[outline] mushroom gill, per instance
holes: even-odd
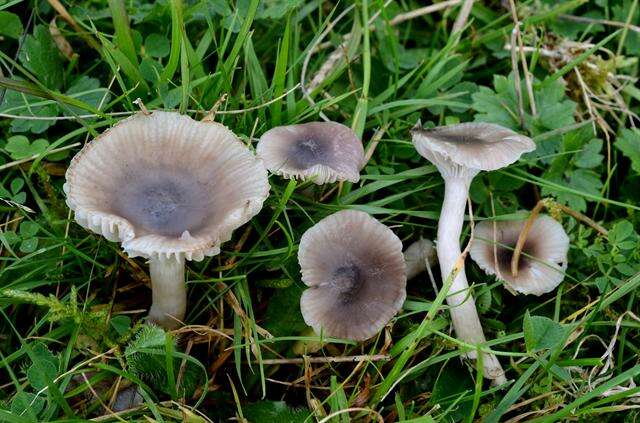
[[[476,234],[470,250],[471,257],[487,274],[494,275],[515,291],[525,294],[541,295],[555,289],[564,280],[564,272],[567,266],[567,254],[569,246],[569,239],[561,224],[548,216],[543,215],[537,217],[530,229],[519,260],[517,276],[513,276],[511,269],[511,261],[518,238],[526,220],[496,221],[483,221],[476,226]]]

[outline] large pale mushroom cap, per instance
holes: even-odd
[[[350,128],[335,122],[312,122],[303,124],[277,127],[270,130],[263,134],[257,146],[257,154],[264,162],[267,169],[273,173],[289,178],[298,178],[304,180],[312,180],[318,184],[340,181],[358,182],[360,177],[359,173],[364,165],[364,152],[362,143]]]
[[[495,124],[475,122],[438,127],[432,129],[414,128],[411,132],[414,145],[419,154],[431,161],[440,171],[444,175],[468,174],[475,176],[478,172],[496,170],[507,166],[518,160],[522,154],[535,150],[536,146],[532,140],[511,130]]]
[[[301,310],[306,323],[317,332],[329,336],[357,340],[365,340],[375,335],[400,310],[405,298],[406,275],[401,241],[390,229],[366,213],[352,210],[343,210],[327,217],[305,232],[300,241],[298,257],[302,272],[302,279],[310,288],[303,293],[301,300]]]
[[[470,251],[471,257],[486,273],[504,281],[514,290],[524,294],[540,295],[551,291],[557,287],[563,279],[567,263],[567,256],[569,245],[569,239],[561,224],[548,216],[542,215],[535,220],[527,236],[526,241],[519,259],[518,276],[514,277],[511,271],[511,263],[513,252],[524,224],[526,220],[490,222],[484,221],[476,225],[474,238]]]
[[[67,171],[64,189],[67,195],[67,202],[79,224],[113,241],[119,241],[131,256],[196,260],[219,253],[219,245],[230,238],[233,230],[258,213],[269,192],[267,173],[261,163],[231,131],[220,124],[199,122],[177,113],[156,111],[149,115],[140,113],[122,121],[85,146],[73,159]]]

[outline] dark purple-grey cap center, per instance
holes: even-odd
[[[208,198],[207,191],[201,183],[189,175],[181,174],[170,174],[164,175],[160,172],[150,172],[150,174],[129,179],[113,199],[114,212],[128,220],[136,227],[150,233],[173,237],[179,237],[186,231],[194,232],[201,228],[210,213],[211,200]]]
[[[294,168],[305,169],[318,164],[327,164],[331,159],[331,152],[329,144],[315,137],[306,137],[291,144],[289,154],[289,162]]]
[[[350,263],[349,265],[343,266],[335,270],[332,276],[331,283],[336,290],[338,294],[339,301],[343,304],[351,303],[364,285],[364,276],[358,266]]]
[[[503,246],[502,245],[496,246],[496,256],[498,265],[501,273],[505,274],[512,275],[511,268],[511,263],[517,240]],[[534,245],[528,240],[523,247],[518,263],[518,272],[523,271],[530,263],[530,257],[534,256],[535,250]]]

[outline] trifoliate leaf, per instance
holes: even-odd
[[[39,225],[37,223],[29,221],[23,221],[20,225],[19,232],[21,237],[24,238],[29,238],[34,236],[38,233],[39,229]]]
[[[616,223],[610,230],[608,234],[608,239],[610,243],[614,245],[620,243],[635,234],[634,228],[632,223],[627,220],[623,220]]]
[[[46,101],[37,97],[10,90],[6,90],[3,104],[0,104],[0,112],[10,114],[21,116],[37,117],[58,116],[58,106],[55,104],[41,104]],[[41,133],[54,124],[55,120],[13,119],[11,122],[11,130],[14,132],[24,132]]]
[[[42,154],[46,150],[49,145],[48,141],[44,139],[37,139],[31,143],[27,137],[21,135],[17,135],[8,139],[5,149],[10,155],[15,160],[26,158],[36,155]]]

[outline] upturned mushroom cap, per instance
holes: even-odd
[[[518,276],[514,277],[511,271],[511,263],[514,249],[526,220],[508,221],[484,221],[476,225],[474,238],[470,251],[471,258],[489,275],[494,275],[505,282],[514,290],[524,294],[540,295],[551,291],[557,287],[563,279],[567,264],[567,256],[569,245],[569,239],[561,224],[548,216],[542,215],[535,220],[527,236],[519,261]],[[496,226],[494,237],[494,222]]]
[[[327,217],[305,232],[300,241],[298,257],[302,272],[302,279],[310,288],[304,291],[301,300],[301,310],[306,323],[317,332],[329,336],[357,340],[365,340],[375,335],[400,309],[406,296],[406,274],[401,241],[390,229],[366,213],[352,210],[343,210]]]
[[[269,192],[267,173],[261,163],[231,131],[220,124],[199,122],[177,113],[156,111],[148,115],[140,113],[122,121],[85,146],[73,159],[66,173],[65,190],[69,207],[75,212],[75,218],[80,225],[113,241],[119,241],[129,255],[163,259],[170,258],[196,260],[219,253],[219,245],[230,238],[232,231],[258,213]]]
[[[257,155],[264,160],[266,168],[273,173],[289,178],[298,178],[302,180],[311,180],[318,184],[340,181],[358,182],[360,178],[359,172],[364,165],[364,152],[362,143],[349,127],[335,122],[312,122],[303,124],[277,127],[269,130],[261,137],[257,146]]]
[[[431,161],[440,171],[444,175],[453,174],[453,175],[470,173],[474,177],[478,172],[496,170],[507,166],[518,160],[522,154],[535,150],[536,146],[532,140],[511,130],[495,124],[476,122],[471,122],[433,128],[434,129],[414,128],[411,132],[414,145],[419,154]]]

